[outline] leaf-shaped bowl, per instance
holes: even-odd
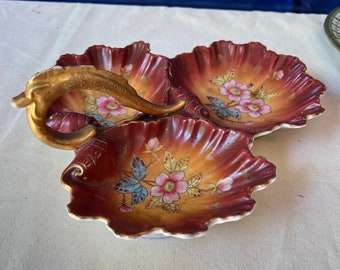
[[[255,203],[251,195],[254,191],[265,187],[275,179],[275,166],[261,157],[254,157],[249,150],[253,139],[249,133],[219,128],[205,120],[196,120],[180,116],[175,116],[148,122],[140,121],[110,128],[74,151],[76,156],[62,174],[62,181],[71,194],[71,201],[68,206],[69,214],[82,219],[100,219],[106,221],[116,236],[124,238],[134,238],[140,236],[171,236],[187,238],[203,235],[211,225],[239,219],[251,213]]]
[[[219,41],[212,43],[209,47],[199,46],[190,53],[183,53],[170,60],[170,79],[173,86],[170,97],[173,101],[182,98],[189,100],[185,114],[208,120],[220,126],[246,131],[258,136],[265,134],[282,127],[300,127],[305,125],[307,120],[323,112],[319,99],[325,90],[325,86],[320,82],[306,73],[306,66],[296,57],[285,55],[279,55],[274,52],[267,50],[265,46],[259,43],[253,42],[246,44],[235,44],[230,41]]]
[[[123,48],[113,48],[100,45],[96,45],[89,47],[82,55],[68,54],[62,56],[57,60],[56,65],[64,67],[69,66],[91,65],[97,68],[115,73],[121,75],[126,78],[131,86],[135,88],[138,94],[145,99],[153,103],[160,105],[167,105],[168,93],[170,84],[167,77],[168,58],[150,53],[149,43],[139,42],[135,42]],[[105,127],[123,123],[135,119],[140,116],[140,112],[133,109],[122,106],[112,97],[106,96],[95,90],[85,90],[83,91],[71,92],[64,95],[54,102],[49,111],[48,116],[52,116],[55,113],[66,112],[68,117],[74,113],[80,113],[96,119],[98,123]]]

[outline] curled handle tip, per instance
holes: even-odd
[[[11,102],[10,102],[13,107],[18,108],[22,108],[28,106],[32,101],[32,100],[26,97],[25,92],[23,92],[18,95],[12,98]]]

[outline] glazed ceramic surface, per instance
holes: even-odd
[[[190,53],[183,53],[172,59],[150,53],[149,44],[142,42],[136,42],[124,48],[112,48],[104,46],[92,46],[82,55],[67,54],[59,58],[56,67],[32,78],[24,92],[13,98],[12,105],[19,107],[27,107],[28,119],[41,120],[34,130],[35,135],[50,146],[66,149],[75,149],[76,156],[62,174],[62,182],[72,195],[68,207],[69,213],[76,218],[104,220],[115,235],[124,238],[133,238],[141,236],[172,236],[187,238],[203,235],[211,225],[239,219],[251,213],[255,203],[251,195],[255,191],[265,187],[275,179],[275,166],[262,157],[254,157],[249,150],[255,136],[263,135],[281,127],[303,127],[307,120],[323,112],[319,99],[325,90],[324,85],[307,74],[305,65],[296,57],[277,54],[254,42],[240,45],[227,41],[218,41],[208,47],[198,46]],[[129,94],[124,95],[114,92],[116,98],[99,88],[107,83],[119,84],[110,90],[122,87],[136,99],[144,98],[149,106],[139,105],[145,114],[138,111],[136,106],[125,107],[117,100],[132,105],[137,104]],[[64,86],[62,94],[53,100],[50,89],[59,90],[51,82],[57,79],[46,75],[65,72],[69,81],[60,78],[56,81]],[[91,88],[92,73],[96,75],[104,73],[108,80]],[[84,130],[91,130],[90,136],[81,136],[65,148],[68,139]],[[79,70],[86,80],[87,89],[81,87],[85,82],[72,78],[71,73]],[[52,134],[57,134],[62,143],[54,143]],[[69,89],[68,82],[78,87]],[[46,116],[40,107],[47,108]],[[164,115],[157,120],[154,115]],[[43,80],[34,82],[42,76]]]
[[[281,127],[297,127],[305,125],[306,120],[325,111],[320,105],[319,97],[325,90],[324,85],[310,76],[305,72],[306,66],[296,57],[284,55],[280,55],[268,50],[261,43],[235,44],[229,41],[218,41],[207,47],[201,46],[197,47],[190,53],[182,53],[170,61],[170,77],[173,88],[170,95],[172,100],[183,98],[188,100],[188,105],[185,114],[209,120],[220,126],[242,130],[257,135],[262,135]]]
[[[150,53],[149,44],[142,42],[136,42],[124,48],[114,48],[98,45],[90,47],[82,55],[69,54],[61,56],[57,61],[55,65],[64,67],[69,66],[91,65],[99,69],[105,70],[123,76],[136,91],[140,96],[149,101],[159,105],[163,105],[167,104],[167,93],[169,89],[169,82],[167,76],[167,72],[168,58]],[[108,127],[123,123],[134,119],[140,115],[140,111],[122,106],[114,97],[104,95],[97,91],[93,90],[85,90],[66,94],[57,100],[50,109],[49,116],[57,112],[69,112],[80,113],[96,119],[101,126]]]
[[[71,193],[71,201],[68,207],[70,214],[80,218],[97,218],[105,220],[117,236],[131,238],[155,232],[184,238],[200,235],[208,229],[209,225],[239,219],[252,212],[255,202],[251,195],[253,191],[264,187],[275,179],[275,166],[261,157],[253,157],[249,150],[253,137],[246,133],[227,129],[221,129],[205,121],[175,116],[149,122],[137,122],[108,129],[98,136],[76,150],[76,157],[63,173],[62,180]]]

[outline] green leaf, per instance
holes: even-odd
[[[189,165],[190,158],[186,157],[188,158],[184,158],[179,161],[176,166],[175,171],[183,171],[187,169]]]
[[[266,91],[266,87],[264,86],[262,86],[259,90],[257,94],[256,93],[256,98],[262,99],[266,100],[271,99],[277,96],[277,93],[272,93],[268,94]]]
[[[203,196],[204,195],[204,191],[200,190],[199,188],[193,187],[189,187],[188,190],[189,195],[196,198],[199,197]]]
[[[177,164],[174,156],[169,152],[165,152],[165,155],[163,161],[163,166],[165,170],[169,173],[172,173],[176,168]]]
[[[165,203],[162,208],[172,214],[179,212],[179,208],[180,209],[178,204],[172,203],[171,204]]]
[[[235,74],[235,72],[233,68],[232,70],[230,70],[223,76],[224,82],[228,82],[232,80],[232,79]]]
[[[213,195],[217,190],[217,188],[215,184],[209,183],[209,187],[211,188],[211,193],[209,194]]]
[[[86,111],[84,112],[93,112],[97,110],[98,106],[94,104],[95,105],[90,105],[86,106],[84,110]]]
[[[96,105],[96,97],[92,96],[86,96],[88,95],[84,96],[85,101],[89,104],[94,105]]]
[[[149,209],[160,207],[162,204],[162,196],[158,196],[160,197],[153,197],[151,200],[150,199],[146,205],[146,208]]]
[[[225,79],[224,81],[223,77],[215,76],[217,77],[213,77],[211,80],[212,83],[219,86],[223,85],[225,83]]]
[[[201,182],[202,178],[202,176],[200,172],[199,174],[197,174],[189,178],[188,182],[188,186],[191,187],[195,187]]]

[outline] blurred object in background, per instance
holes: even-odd
[[[330,13],[329,13],[325,20],[324,24],[324,28],[327,35],[330,41],[334,46],[338,48],[339,52],[340,50],[340,6],[336,8]]]

